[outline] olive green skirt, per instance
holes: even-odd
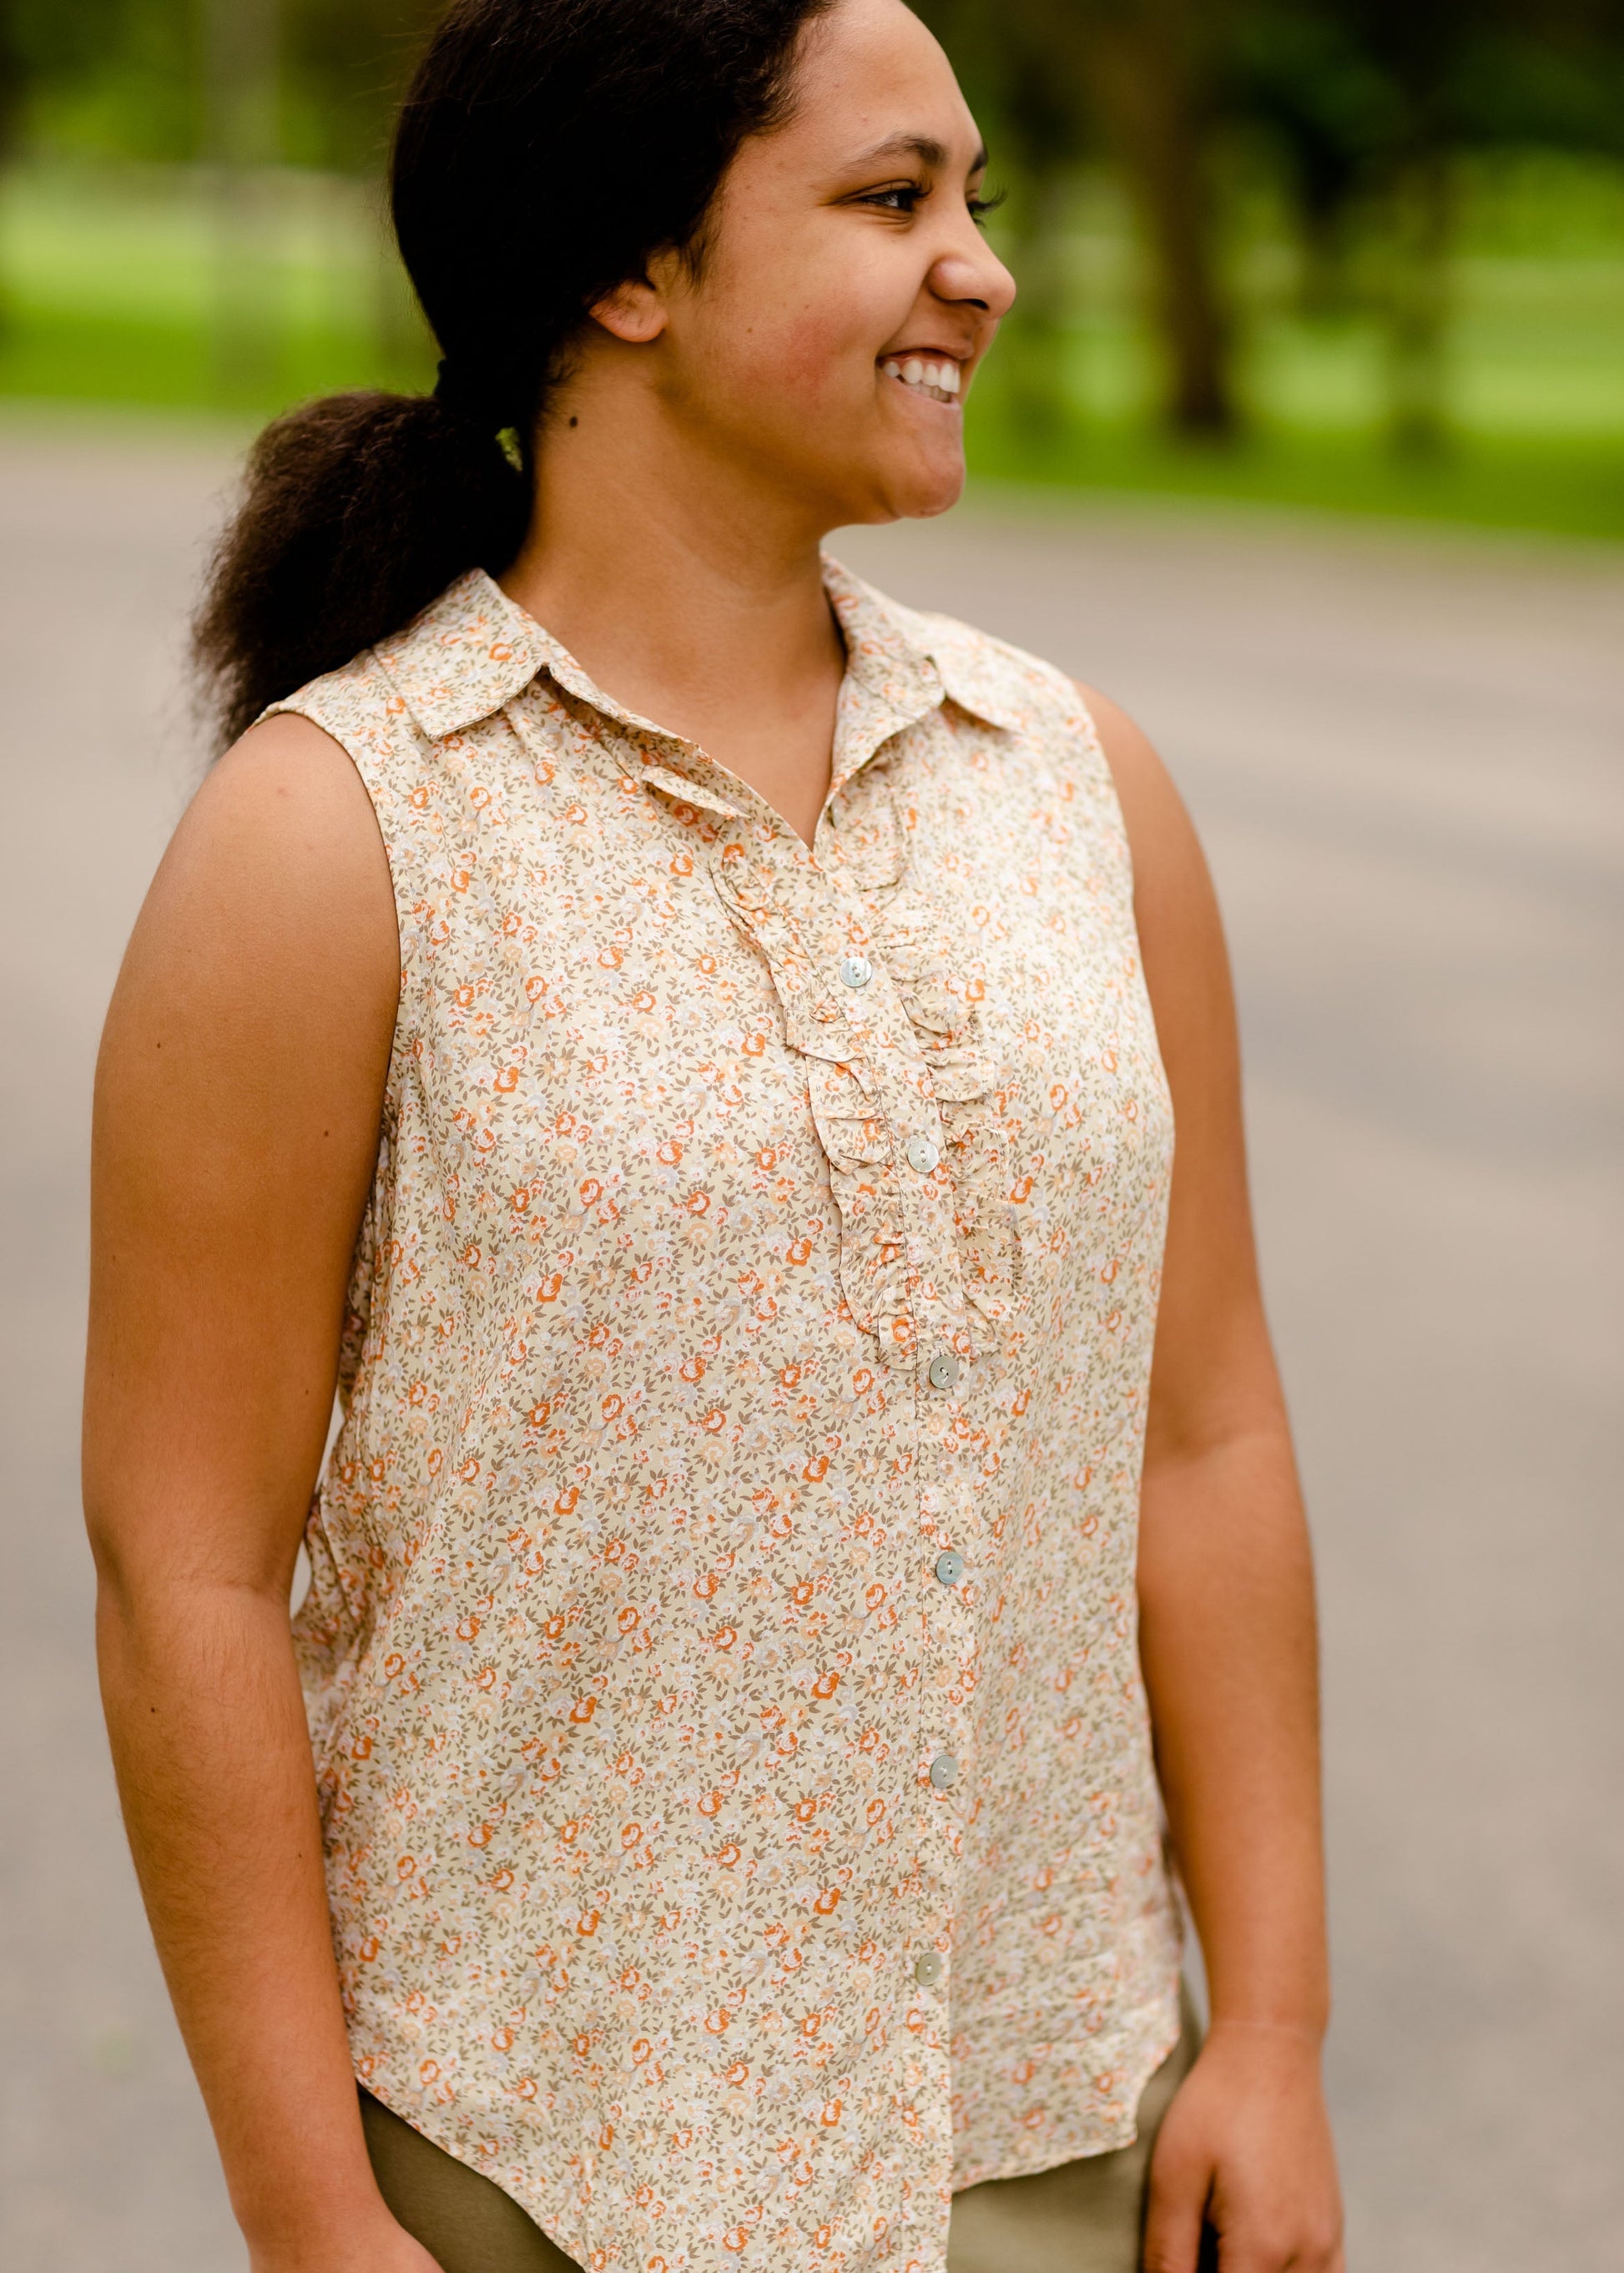
[[[1151,2151],[1163,2115],[1199,2050],[1199,2029],[1186,1997],[1182,2037],[1140,2096],[1136,2141],[1124,2149],[1068,2162],[1034,2173],[978,2183],[955,2194],[950,2221],[947,2273],[1138,2273]],[[444,2273],[581,2273],[581,2269],[501,2188],[430,2142],[363,2089],[360,2101],[369,2153],[383,2194],[396,2219],[436,2258]]]

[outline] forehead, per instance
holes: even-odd
[[[757,155],[798,170],[808,166],[828,170],[859,162],[883,146],[921,141],[942,146],[950,165],[967,161],[978,146],[978,134],[947,57],[933,34],[901,0],[839,0],[808,26],[797,58],[793,111],[780,131],[763,139]]]

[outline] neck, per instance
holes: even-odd
[[[504,589],[568,649],[605,694],[691,741],[758,791],[809,838],[824,797],[844,650],[823,586],[818,523],[776,495],[762,476],[681,431],[649,387],[635,385],[569,391],[538,439],[536,506],[523,551],[501,581]]]

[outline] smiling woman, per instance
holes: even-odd
[[[887,601],[822,551],[831,528],[944,511],[963,483],[960,407],[1014,290],[979,231],[985,154],[944,56],[898,0],[462,0],[435,34],[400,123],[394,196],[402,248],[445,355],[433,398],[330,397],[267,430],[199,622],[232,742],[181,823],[130,943],[99,1068],[86,1467],[105,1700],[137,1866],[258,2273],[495,2273],[563,2267],[834,2273],[1194,2273],[1207,2228],[1240,2273],[1335,2273],[1340,2214],[1317,2072],[1326,2001],[1306,1537],[1251,1253],[1229,981],[1207,874],[1176,794],[1131,722],[1023,650]],[[1202,1935],[1214,2008],[1204,2045],[1180,2000],[1177,1869]],[[287,1590],[302,1536],[312,1579],[290,1633]]]

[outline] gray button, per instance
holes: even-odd
[[[940,1156],[938,1148],[930,1139],[922,1136],[916,1136],[907,1144],[906,1156],[910,1166],[918,1173],[927,1175],[937,1167]]]
[[[858,954],[852,954],[844,958],[839,966],[839,976],[846,985],[854,989],[859,989],[868,985],[873,974],[872,965],[867,957]]]
[[[965,1566],[963,1557],[954,1550],[946,1550],[938,1556],[934,1567],[936,1579],[946,1585],[956,1585],[962,1577]]]
[[[933,1389],[944,1392],[953,1387],[959,1379],[959,1367],[958,1358],[951,1353],[944,1352],[932,1358],[928,1369],[928,1378]]]
[[[959,1765],[954,1756],[944,1753],[937,1756],[931,1763],[929,1773],[930,1783],[939,1789],[948,1788],[958,1779]]]
[[[943,1969],[943,1962],[938,1953],[931,1949],[923,1953],[915,1960],[914,1977],[916,1983],[925,1986],[932,1985],[940,1979]]]

